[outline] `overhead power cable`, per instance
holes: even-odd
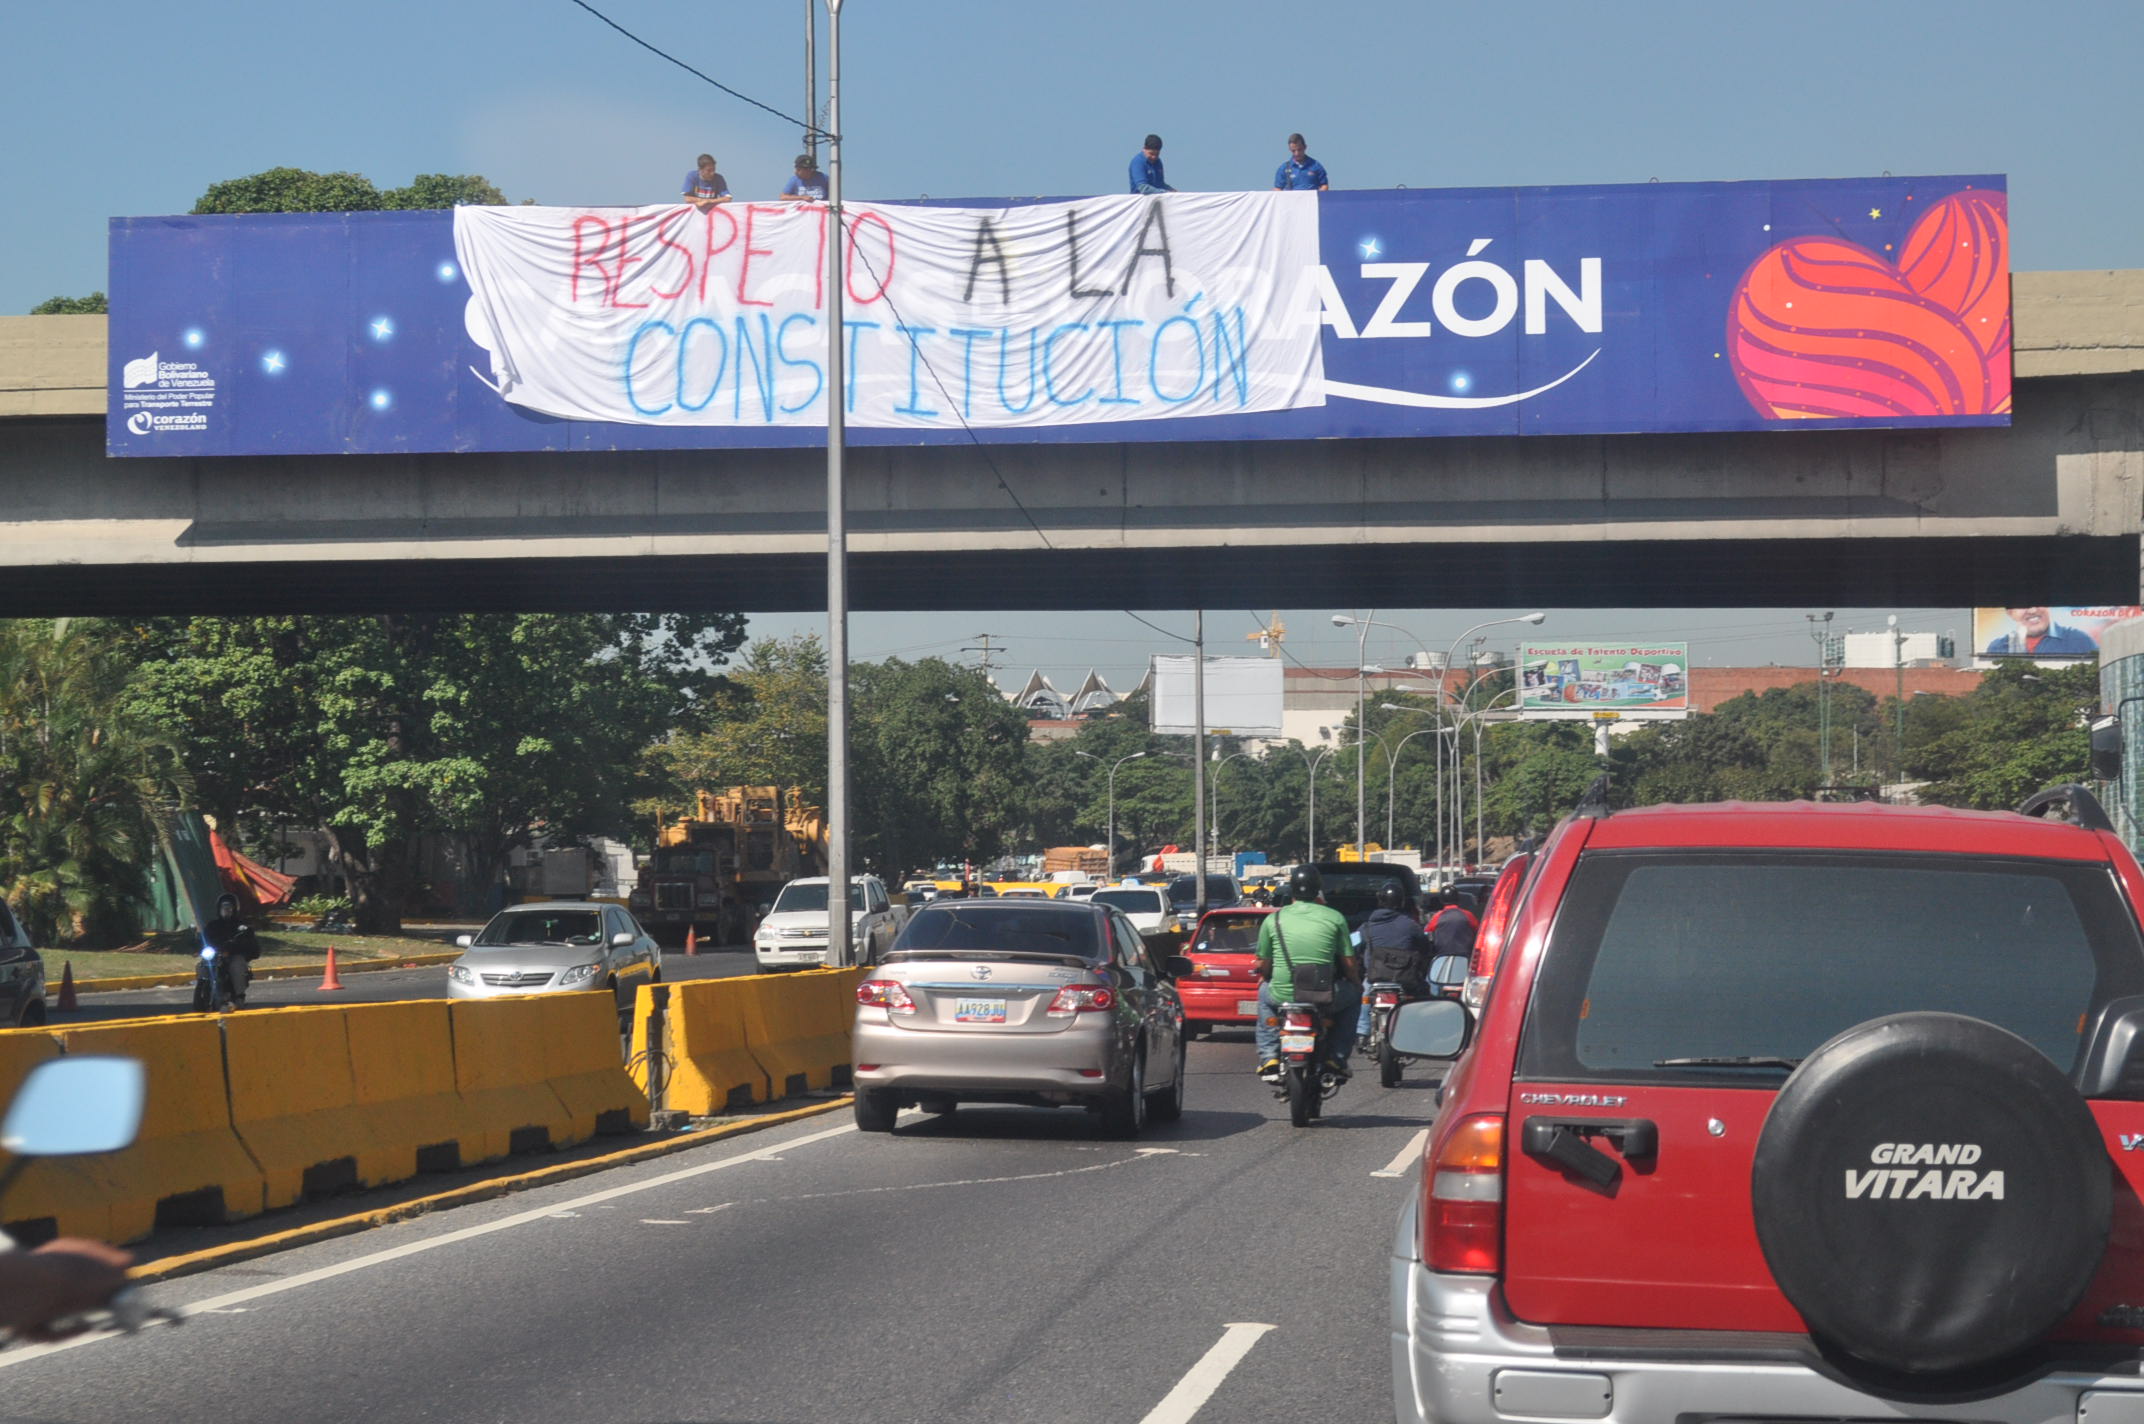
[[[734,98],[792,124],[797,124],[815,139],[836,140],[834,136],[808,120],[799,120],[793,116],[733,89],[628,30],[584,0],[570,1],[634,43]]]

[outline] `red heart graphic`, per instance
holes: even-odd
[[[1913,226],[1896,267],[1867,249],[1837,238],[1805,237],[1776,245],[1755,261],[1737,287],[1728,318],[1727,349],[1738,381],[1756,411],[1770,419],[1868,418],[1997,414],[2010,410],[2011,342],[2006,197],[1969,189],[1938,202]]]

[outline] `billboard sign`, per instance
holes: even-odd
[[[2100,633],[2111,624],[2144,615],[2144,607],[2096,606],[2068,607],[1974,608],[1973,646],[1981,657],[2023,657],[2035,659],[2088,658],[2098,655]]]
[[[1281,735],[1284,666],[1278,659],[1245,657],[1207,657],[1204,672],[1205,729],[1208,734],[1273,738]],[[1160,734],[1192,735],[1196,732],[1195,657],[1152,656],[1149,676],[1151,731]]]
[[[1688,643],[1643,643],[1574,642],[1524,645],[1519,652],[1520,710],[1528,718],[1604,720],[1668,719],[1686,716],[1690,710]]]
[[[841,393],[851,442],[859,445],[1485,436],[2009,424],[2011,379],[2007,204],[2001,176],[1549,188],[1237,193],[847,205]],[[744,448],[823,445],[828,399],[827,207],[806,202],[624,208],[469,207],[449,211],[118,218],[112,221],[108,452],[121,456]]]

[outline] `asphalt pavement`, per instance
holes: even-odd
[[[448,987],[446,964],[412,968],[342,973],[343,990],[322,991],[319,976],[255,980],[248,989],[248,1007],[344,1004],[444,998]],[[52,1024],[59,1025],[187,1012],[191,1009],[192,989],[188,986],[79,994],[77,1011],[63,1014],[56,1009],[56,989],[48,993],[48,1010]],[[681,951],[664,951],[663,975],[669,981],[725,977],[757,972],[749,946],[686,955]]]
[[[0,1420],[121,1424],[195,1417],[247,1421],[702,1421],[882,1421],[886,1424],[1311,1419],[1342,1424],[1391,1418],[1384,1266],[1395,1217],[1416,1182],[1415,1154],[1434,1109],[1434,1077],[1419,1071],[1394,1091],[1360,1075],[1304,1130],[1254,1078],[1247,1034],[1191,1044],[1186,1116],[1133,1142],[1109,1140],[1078,1110],[965,1107],[947,1118],[908,1114],[892,1137],[857,1134],[846,1112],[144,1288],[150,1303],[192,1312],[184,1327],[0,1351]]]

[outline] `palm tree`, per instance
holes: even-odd
[[[171,737],[123,706],[128,664],[110,647],[76,622],[25,620],[0,625],[0,891],[35,940],[46,943],[116,943],[135,930],[152,860],[169,842],[169,815],[183,799],[189,779]]]

